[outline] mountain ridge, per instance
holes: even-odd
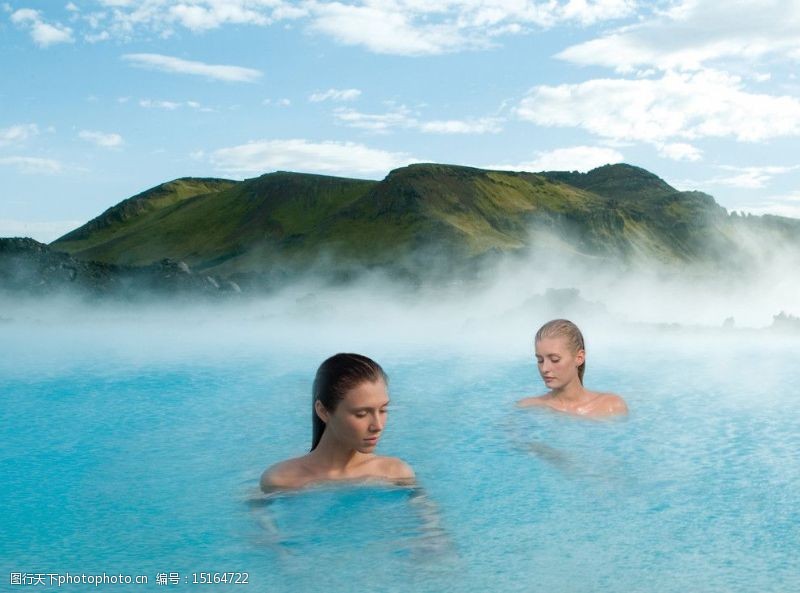
[[[781,218],[740,217],[729,213],[705,192],[680,192],[646,169],[626,164],[606,165],[585,173],[556,171],[538,173],[488,170],[457,165],[419,163],[393,170],[381,181],[279,171],[240,181],[206,178],[182,178],[154,187],[114,206],[96,218],[53,242],[51,246],[76,258],[123,265],[146,266],[167,258],[188,263],[194,269],[224,277],[296,275],[321,263],[330,271],[379,268],[424,276],[434,260],[455,273],[494,257],[525,252],[538,244],[585,257],[627,262],[638,260],[680,265],[734,263],[746,260],[738,244],[742,233],[765,232],[800,246],[800,221]]]

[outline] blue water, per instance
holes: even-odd
[[[373,340],[368,351],[389,371],[392,406],[381,452],[405,458],[418,473],[418,488],[329,486],[265,499],[256,488],[260,471],[275,461],[303,453],[309,444],[310,381],[330,345],[288,350],[266,336],[222,340],[161,328],[142,328],[134,337],[118,334],[113,326],[87,333],[6,324],[0,352],[0,589],[7,590],[11,573],[68,573],[149,575],[149,585],[64,586],[62,590],[180,590],[297,592],[373,590],[451,592],[788,592],[800,590],[800,375],[796,363],[797,341],[750,337],[593,342],[586,383],[625,395],[633,414],[623,422],[591,422],[512,406],[516,398],[542,391],[529,352],[512,348],[501,356],[477,349],[416,348]],[[191,585],[192,573],[247,572],[248,585]],[[182,584],[169,587],[155,585],[157,573],[179,573]]]

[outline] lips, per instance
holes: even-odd
[[[379,437],[375,436],[377,437],[371,437],[363,439],[364,442],[368,444],[373,445],[377,444]]]

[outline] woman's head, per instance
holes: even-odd
[[[325,414],[333,414],[342,400],[344,400],[348,393],[355,390],[365,383],[382,383],[384,387],[388,384],[388,378],[380,365],[366,356],[350,353],[339,353],[329,358],[322,363],[317,371],[312,390],[312,442],[311,451],[316,448],[326,427],[325,421],[320,417],[320,413]]]
[[[555,370],[562,374],[569,371],[571,366],[576,368],[578,378],[582,385],[585,371],[585,347],[583,335],[577,326],[569,320],[563,319],[555,319],[544,324],[537,332],[535,337],[536,355],[540,372],[547,383],[547,369],[542,366],[549,363],[555,365]],[[560,377],[565,380],[569,377]]]

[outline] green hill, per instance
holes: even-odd
[[[108,209],[99,216],[84,225],[62,237],[58,241],[66,243],[78,243],[84,249],[104,243],[115,238],[120,231],[147,219],[148,215],[198,195],[215,193],[231,187],[238,182],[222,179],[182,178],[159,185],[134,196]]]
[[[541,173],[548,179],[561,182],[608,198],[620,200],[647,200],[674,194],[676,190],[655,175],[641,168],[626,164],[604,165],[586,173],[557,171]]]
[[[278,172],[239,182],[216,179],[181,179],[158,186],[123,202],[51,244],[79,259],[143,267],[167,258],[187,262],[194,270],[224,276],[294,274],[315,266],[331,271],[376,267],[422,275],[437,264],[454,272],[499,254],[522,253],[537,245],[583,257],[625,261],[638,260],[671,263],[717,263],[737,258],[743,234],[767,232],[800,245],[800,222],[791,219],[731,216],[708,195],[698,192],[679,192],[653,174],[631,165],[608,165],[583,174],[566,172],[529,173],[486,170],[441,164],[416,164],[393,171],[381,182],[296,173]]]

